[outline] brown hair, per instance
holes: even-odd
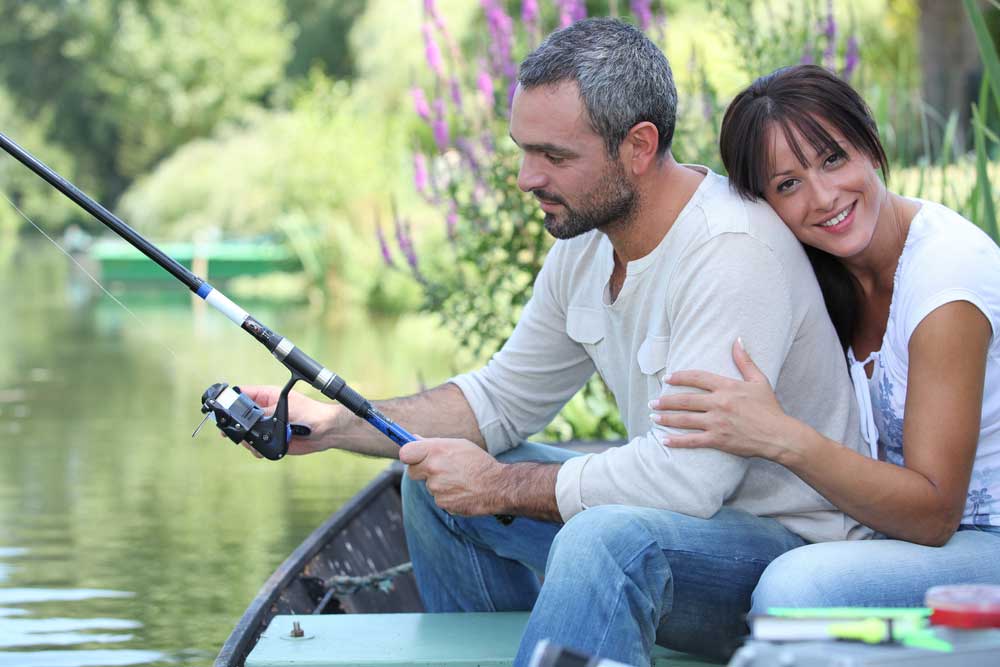
[[[869,107],[852,87],[830,71],[814,65],[799,65],[780,69],[759,78],[735,97],[725,113],[720,134],[720,153],[729,176],[730,186],[746,200],[762,199],[774,161],[769,133],[772,124],[781,129],[795,156],[804,168],[809,164],[795,133],[800,133],[815,151],[846,155],[822,123],[835,129],[854,147],[880,167],[884,180],[888,179],[887,158]],[[828,311],[845,350],[852,340],[858,313],[858,285],[838,258],[816,248],[805,246],[820,285]]]
[[[720,154],[729,175],[731,187],[743,197],[751,200],[763,197],[769,171],[773,164],[772,146],[768,136],[772,123],[780,127],[800,164],[805,167],[808,161],[794,133],[798,131],[816,152],[844,153],[820,121],[825,122],[841,134],[857,149],[878,164],[887,180],[888,174],[887,160],[870,108],[852,87],[830,71],[816,65],[798,65],[781,69],[759,78],[733,99],[724,116],[720,136]]]

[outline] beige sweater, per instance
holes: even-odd
[[[709,172],[670,230],[652,253],[628,264],[625,282],[616,301],[610,304],[608,286],[613,266],[613,248],[605,235],[597,231],[554,244],[537,278],[532,296],[510,339],[483,369],[453,378],[471,404],[491,454],[502,452],[542,429],[597,370],[614,394],[630,439],[624,446],[566,461],[559,471],[556,489],[558,508],[564,520],[593,505],[621,504],[668,509],[700,517],[711,517],[722,505],[773,518],[810,542],[868,537],[872,532],[835,508],[787,469],[763,459],[746,459],[710,449],[670,449],[659,442],[670,429],[650,424],[648,401],[663,392],[687,391],[662,384],[664,373],[694,368],[739,378],[730,350],[739,335],[756,363],[768,377],[784,410],[836,441],[864,454],[868,449],[860,437],[857,411],[843,354],[810,265],[801,246],[767,205],[745,202],[732,193],[725,178]]]

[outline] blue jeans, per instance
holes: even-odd
[[[579,651],[635,665],[648,664],[653,643],[722,660],[729,657],[747,632],[745,621],[753,588],[768,562],[805,541],[772,520],[725,508],[708,520],[664,510],[616,505],[591,507],[571,518],[565,525],[519,517],[507,527],[492,517],[459,517],[439,509],[422,483],[403,478],[404,518],[407,540],[417,582],[426,609],[431,612],[532,610],[514,665],[527,666],[536,643],[544,638]],[[527,461],[560,462],[576,454],[562,449],[526,442],[498,458],[505,462]]]
[[[771,607],[871,606],[878,607],[923,607],[925,591],[933,586],[949,584],[1000,584],[1000,529],[986,530],[964,526],[942,547],[929,547],[898,540],[885,539],[811,544],[784,554],[767,567],[753,595],[752,613],[764,613]]]

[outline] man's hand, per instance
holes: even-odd
[[[502,486],[502,477],[505,466],[477,445],[467,440],[438,438],[415,441],[406,445],[399,450],[399,460],[409,465],[408,474],[412,479],[425,482],[437,505],[452,514],[467,516],[491,515],[505,511],[503,499],[499,497]]]
[[[289,444],[288,455],[299,455],[319,452],[334,446],[327,436],[330,432],[333,425],[342,412],[346,416],[346,409],[338,405],[322,403],[293,390],[288,394],[288,415],[289,423],[300,423],[309,426],[312,432],[309,436],[293,436]],[[282,388],[277,386],[241,386],[240,390],[264,410],[267,415],[273,415]],[[251,451],[260,458],[259,454],[248,446]]]

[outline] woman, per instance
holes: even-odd
[[[722,157],[734,189],[748,199],[765,199],[807,249],[846,353],[861,412],[861,424],[875,458],[864,457],[784,414],[766,379],[738,340],[732,352],[743,382],[698,371],[674,372],[665,382],[702,391],[664,396],[653,402],[653,422],[684,430],[665,439],[668,447],[712,447],[740,456],[764,457],[788,467],[846,513],[878,531],[886,539],[809,545],[784,554],[767,568],[754,594],[754,613],[775,606],[916,606],[930,586],[951,583],[1000,583],[1000,334],[1000,251],[988,236],[956,213],[936,203],[905,198],[887,190],[878,172],[887,173],[886,157],[868,107],[849,85],[819,66],[795,66],[761,78],[735,98],[724,118],[720,141]]]

